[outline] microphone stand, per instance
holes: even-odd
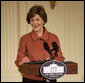
[[[50,56],[50,60],[53,60],[52,50],[49,51]]]

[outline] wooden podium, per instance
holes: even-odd
[[[40,75],[40,68],[42,64],[38,63],[40,64],[24,64],[19,66],[19,71],[22,73],[33,75]],[[78,74],[78,64],[76,62],[68,61],[64,61],[66,62],[62,62],[66,65],[67,69],[67,73],[65,74]]]
[[[67,73],[65,74],[78,74],[78,64],[75,62],[69,61],[65,61],[64,64],[66,65],[67,69]]]

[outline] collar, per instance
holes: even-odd
[[[31,35],[33,39],[34,40],[41,39],[46,41],[47,39],[48,41],[48,30],[47,32],[46,28],[44,28],[44,33],[41,38],[38,38],[38,37],[37,33],[33,30],[32,29]]]

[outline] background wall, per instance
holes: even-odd
[[[61,46],[61,47],[63,54],[65,57],[66,58],[65,61],[73,61],[78,63],[78,74],[72,75],[65,75],[57,80],[59,81],[57,82],[80,82],[84,81],[84,2],[82,1],[56,1],[55,8],[53,9],[51,9],[49,1],[13,1],[1,1],[1,81],[4,82],[21,82],[22,80],[21,74],[19,72],[14,62],[16,60],[18,45],[20,38],[22,35],[27,33],[31,31],[31,29],[30,25],[27,24],[26,19],[26,15],[31,7],[36,4],[40,4],[40,5],[44,6],[48,16],[48,21],[46,25],[45,25],[48,31],[49,31],[56,34],[59,38]]]

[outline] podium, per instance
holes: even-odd
[[[40,75],[40,68],[42,64],[43,63],[37,63],[35,64],[24,64],[19,66],[19,70],[21,74],[22,73],[33,75]],[[76,62],[70,61],[64,61],[66,62],[62,62],[66,65],[67,69],[67,73],[65,74],[78,74],[78,64]]]
[[[69,61],[65,61],[64,64],[66,65],[67,69],[67,73],[65,74],[78,74],[78,64],[75,62]]]

